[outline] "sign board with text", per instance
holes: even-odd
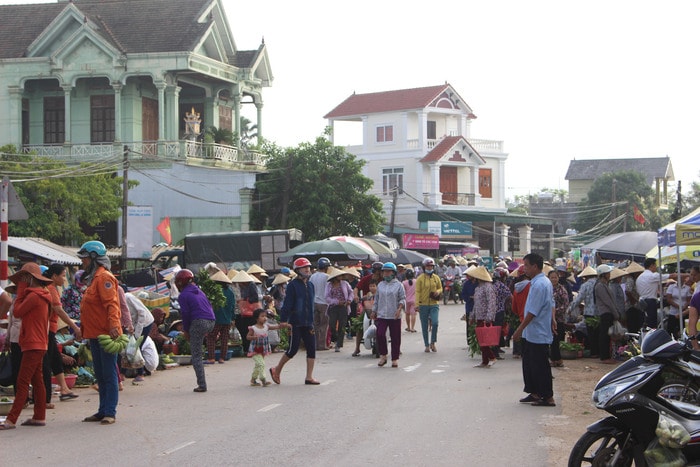
[[[439,237],[434,234],[403,234],[403,239],[402,244],[404,249],[435,250],[439,249]]]
[[[473,235],[472,222],[468,221],[428,221],[428,231],[433,234],[439,235],[441,237],[467,237],[471,238]]]

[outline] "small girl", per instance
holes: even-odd
[[[364,322],[365,314],[368,319],[373,306],[378,282],[377,280],[372,279],[369,285],[369,293],[363,296],[361,302],[362,308],[362,312],[358,317],[354,318],[363,322],[362,330],[357,330],[355,345],[355,350],[352,355],[353,357],[360,356],[360,346],[364,333],[369,325],[369,320],[365,326]]]
[[[415,278],[413,270],[409,268],[406,272],[405,275],[406,280],[403,281],[403,285],[406,293],[406,308],[405,312],[407,327],[404,329],[408,332],[416,332],[415,328],[416,316],[415,296],[416,286]]]
[[[284,324],[272,325],[267,324],[266,310],[260,308],[253,311],[253,317],[255,321],[254,325],[248,327],[247,339],[250,341],[249,348],[247,355],[253,358],[255,364],[250,383],[251,386],[268,386],[272,383],[265,380],[265,371],[264,356],[271,353],[271,349],[268,337],[268,331],[279,329],[283,327],[291,328],[291,325],[287,323]],[[258,383],[257,379],[261,380]]]

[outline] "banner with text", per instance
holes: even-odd
[[[146,259],[151,257],[153,240],[153,210],[152,206],[128,206],[127,211],[127,237],[126,241],[128,258],[133,259],[137,258]]]
[[[439,236],[432,234],[403,234],[403,240],[402,244],[404,249],[412,249],[435,250],[439,249]]]

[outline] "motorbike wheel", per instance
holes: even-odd
[[[449,296],[449,292],[445,291],[443,294],[443,304],[446,305],[447,305]]]
[[[573,448],[570,455],[568,465],[569,467],[592,466],[601,466],[608,465],[621,448],[620,443],[625,440],[622,436],[617,437],[608,433],[598,433],[586,432],[579,439]],[[627,446],[620,454],[615,466],[631,466],[633,462],[633,454],[631,446]]]
[[[670,383],[672,384],[667,384],[660,388],[658,395],[666,399],[684,402],[686,403],[698,405],[699,402],[698,397],[698,392],[697,388],[691,387],[683,383]]]

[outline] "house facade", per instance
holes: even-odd
[[[349,152],[366,161],[365,175],[374,181],[374,193],[382,199],[387,219],[393,219],[392,228],[420,229],[427,232],[431,221],[458,221],[473,222],[472,236],[451,239],[468,242],[478,242],[482,247],[496,252],[513,250],[509,240],[509,230],[519,229],[520,250],[531,251],[528,219],[507,215],[505,192],[505,165],[508,155],[504,150],[502,141],[485,140],[472,138],[470,132],[471,123],[476,117],[467,103],[450,84],[436,86],[362,94],[353,94],[324,116],[333,130],[338,122],[352,122],[361,126],[362,144],[347,146]]]
[[[34,153],[76,164],[99,161],[113,164],[116,173],[122,174],[126,155],[131,178],[140,180],[140,185],[129,192],[129,202],[138,205],[153,205],[155,221],[166,216],[183,220],[183,228],[199,231],[225,217],[227,226],[245,225],[248,208],[240,205],[251,200],[248,191],[254,188],[255,174],[265,170],[265,156],[240,144],[242,107],[255,105],[257,136],[262,137],[263,88],[270,86],[273,78],[264,41],[256,50],[238,51],[220,0],[127,0],[119,1],[77,0],[70,2],[0,6],[0,145],[12,144],[24,153]],[[233,144],[203,143],[202,130],[213,126],[234,132]],[[210,194],[213,186],[223,196]],[[193,192],[181,189],[191,183]],[[191,121],[189,133],[184,120]],[[185,233],[173,231],[173,238]],[[154,244],[160,237],[154,231]]]
[[[603,174],[634,170],[641,173],[655,192],[655,203],[657,208],[667,208],[669,203],[669,197],[668,193],[669,183],[675,180],[670,158],[666,156],[653,158],[599,159],[584,159],[571,161],[565,177],[569,185],[569,202],[577,203],[586,198],[594,181]]]

